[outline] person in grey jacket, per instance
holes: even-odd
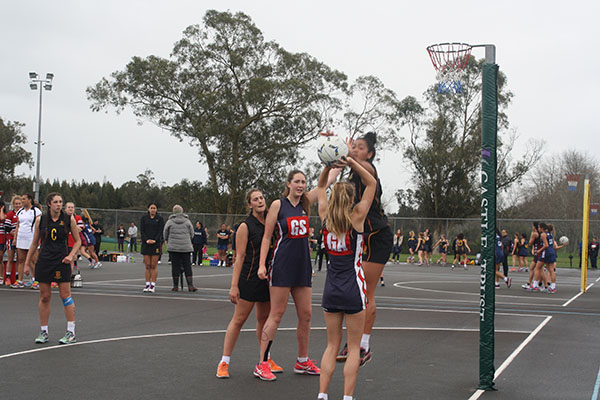
[[[191,253],[193,250],[192,240],[194,236],[194,229],[191,222],[186,214],[183,214],[183,208],[179,205],[173,206],[173,213],[168,219],[164,227],[163,235],[164,239],[167,243],[167,248],[172,262],[173,292],[178,290],[180,271],[183,270],[185,275],[189,291],[194,292],[198,290],[193,285],[193,281],[191,265]]]

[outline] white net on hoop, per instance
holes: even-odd
[[[446,93],[450,92],[459,93],[463,92],[460,80],[462,73],[468,61],[472,47],[464,43],[441,43],[426,47],[430,57],[436,71],[436,77],[439,83],[438,88],[438,93]]]

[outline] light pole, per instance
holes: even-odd
[[[50,91],[52,88],[52,82],[54,77],[54,73],[47,73],[45,79],[39,78],[37,72],[29,72],[30,84],[31,90],[37,90],[39,85],[39,108],[38,131],[37,148],[36,175],[34,185],[35,200],[39,203],[40,175],[40,159],[42,142],[41,141],[41,130],[42,108],[42,89]]]

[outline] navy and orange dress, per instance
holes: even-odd
[[[309,245],[308,246],[309,230],[309,219],[300,202],[294,207],[286,196],[280,199],[281,205],[277,218],[276,233],[277,238],[269,271],[269,286],[288,287],[307,286],[312,287],[312,270]]]
[[[363,261],[373,262],[379,264],[386,264],[389,259],[393,246],[393,234],[389,225],[387,217],[384,212],[381,201],[382,189],[376,168],[372,163],[370,163],[374,171],[374,176],[377,180],[376,191],[364,224],[364,247]],[[352,171],[349,180],[355,187],[355,204],[361,200],[366,188],[358,174]]]
[[[247,225],[248,231],[248,239],[246,247],[245,255],[238,282],[238,286],[241,299],[251,302],[266,302],[270,300],[268,283],[264,280],[259,278],[257,273],[258,271],[260,256],[260,250],[265,228],[264,224],[251,214],[242,223]],[[267,266],[271,259],[272,251],[270,248],[266,261]]]
[[[357,313],[365,309],[367,304],[366,282],[362,266],[363,234],[358,232],[354,229],[349,230],[343,239],[337,238],[335,234],[323,227],[323,236],[326,250],[329,255],[330,262],[327,271],[327,275],[323,291],[322,306],[326,312],[343,312],[349,314]]]

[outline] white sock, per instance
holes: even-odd
[[[151,287],[155,287],[156,283],[154,282],[150,282]]]
[[[146,286],[150,286],[151,284],[151,282],[147,281],[146,282]]]
[[[48,333],[48,325],[44,325],[46,326],[41,326],[41,331],[43,331],[47,333]]]
[[[328,394],[326,393],[319,393],[317,399],[328,400]]]
[[[344,395],[343,398],[343,400],[353,400],[353,396]]]
[[[534,280],[532,283],[532,286],[535,288],[539,287],[538,286],[538,282]]]
[[[308,357],[298,357],[297,360],[302,363],[305,362],[309,361],[308,360]]]
[[[223,354],[221,361],[221,362],[225,362],[228,366],[230,362],[230,356],[224,356]]]
[[[360,343],[361,348],[366,349],[364,350],[369,350],[369,348],[370,334],[363,334],[361,340],[361,345]]]
[[[67,321],[67,330],[75,334],[75,321]]]
[[[553,289],[557,288],[556,287],[556,283],[551,283],[550,287]]]

